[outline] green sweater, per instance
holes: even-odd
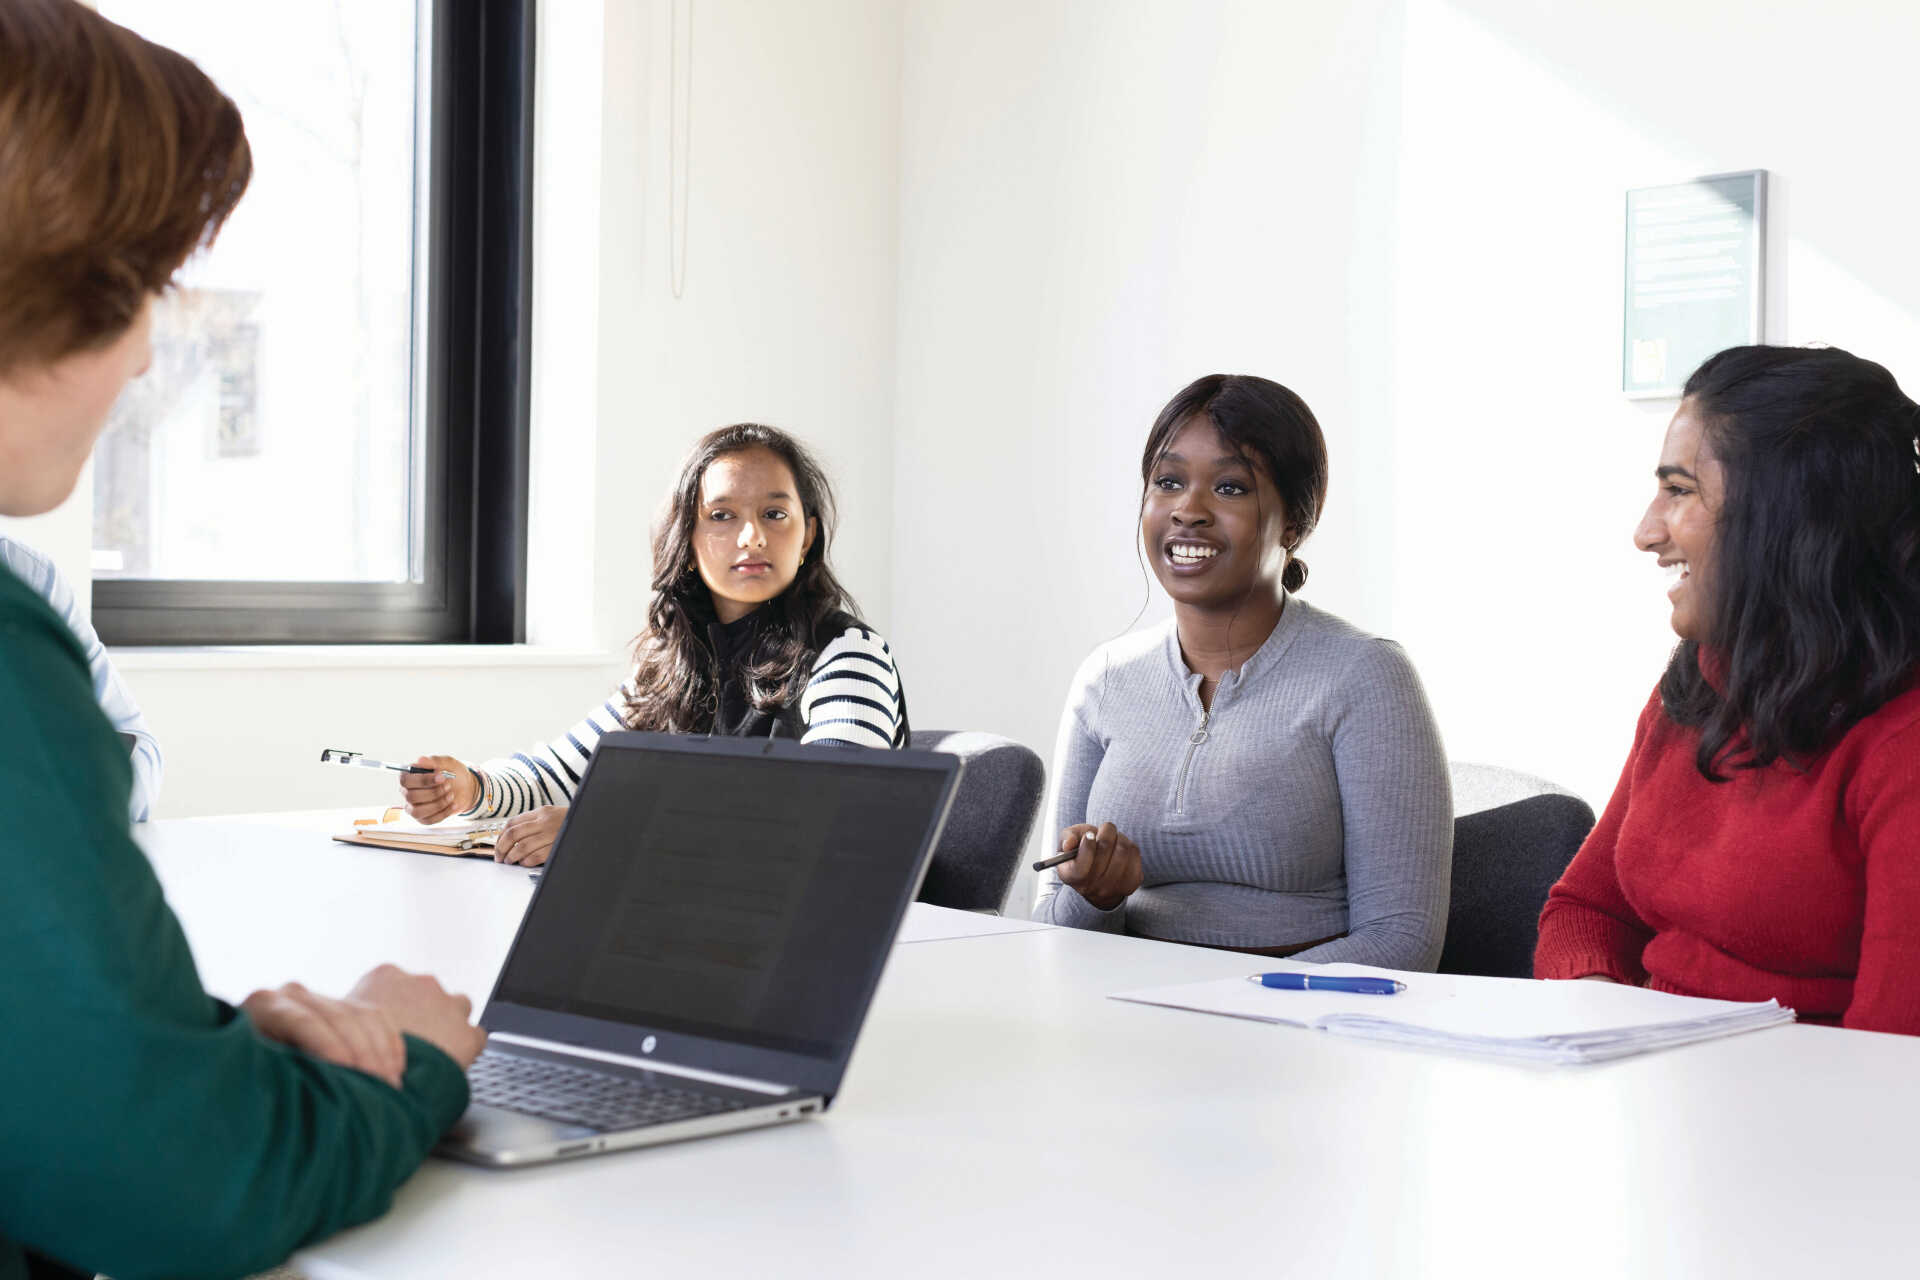
[[[393,1194],[468,1103],[465,1075],[441,1050],[410,1036],[403,1089],[263,1039],[245,1015],[205,992],[180,925],[128,828],[129,754],[93,700],[85,660],[75,637],[40,598],[0,567],[0,885],[0,1236],[0,1280],[27,1276],[28,1252],[117,1279],[242,1276],[280,1263],[296,1246],[385,1212]],[[297,910],[292,898],[256,904],[263,913]]]

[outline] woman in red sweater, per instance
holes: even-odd
[[[1672,571],[1672,624],[1681,641],[1641,716],[1630,756],[1602,818],[1550,895],[1541,917],[1534,972],[1541,978],[1596,978],[1727,1000],[1779,999],[1806,1020],[1920,1035],[1920,464],[1920,410],[1883,367],[1840,350],[1750,346],[1711,357],[1688,381],[1655,471],[1659,489],[1635,533],[1636,545]]]

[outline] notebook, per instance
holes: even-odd
[[[442,822],[428,826],[400,816],[401,810],[389,809],[381,819],[357,822],[351,832],[336,835],[332,838],[339,842],[371,847],[396,849],[447,856],[468,856],[492,859],[495,842],[505,823],[501,819]]]
[[[1408,989],[1392,996],[1270,989],[1240,977],[1115,993],[1113,999],[1295,1026],[1416,1047],[1552,1065],[1599,1062],[1791,1022],[1795,1013],[1773,1001],[1747,1003],[1686,997],[1616,984],[1580,981],[1543,981],[1401,972],[1348,963],[1317,966],[1270,966],[1330,975],[1371,975],[1398,978]]]

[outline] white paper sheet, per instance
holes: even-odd
[[[1390,976],[1407,984],[1407,990],[1389,997],[1272,989],[1238,978],[1144,989],[1114,994],[1114,999],[1291,1025],[1423,1047],[1543,1062],[1591,1062],[1792,1021],[1793,1012],[1771,1001],[1756,1004],[1691,998],[1610,983],[1554,982],[1398,972],[1346,963],[1315,967],[1312,973]]]

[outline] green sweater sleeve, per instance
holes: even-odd
[[[0,1277],[20,1273],[20,1247],[122,1280],[162,1276],[240,1276],[275,1265],[300,1244],[377,1215],[467,1103],[465,1076],[443,1052],[410,1036],[403,1088],[262,1039],[244,1016],[205,992],[183,933],[126,822],[130,770],[125,749],[93,701],[76,641],[35,596],[0,570],[0,870],[9,902],[0,922],[0,1021],[8,1042],[0,1058]],[[295,910],[289,902],[261,902],[261,911]]]

